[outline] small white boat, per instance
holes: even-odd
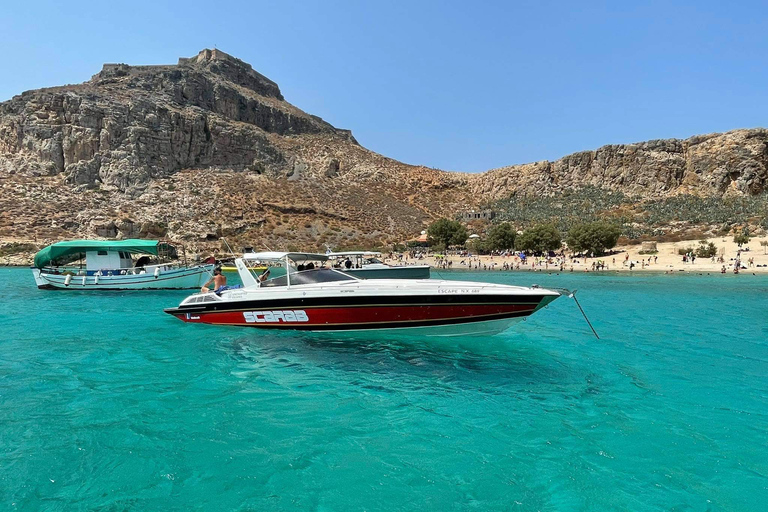
[[[284,253],[272,252],[258,254],[259,262],[281,261],[287,274],[264,281],[253,276],[241,257],[235,260],[243,284],[242,288],[195,294],[183,300],[178,307],[164,310],[184,322],[267,329],[333,332],[372,332],[414,334],[420,336],[445,336],[490,335],[504,331],[514,323],[536,312],[561,295],[558,291],[478,282],[433,280],[360,279],[337,270],[313,264],[327,260],[327,255],[304,253]],[[299,264],[305,267],[311,263],[314,268],[299,271]]]
[[[253,258],[258,254],[254,252],[252,247],[244,247],[242,258],[246,264],[254,273],[263,273],[269,266]],[[220,267],[223,272],[230,272],[237,273],[237,268],[234,262],[234,257],[228,258],[222,260]]]
[[[32,271],[37,286],[41,289],[114,290],[165,289],[190,289],[199,288],[211,277],[214,265],[210,264],[187,266],[180,263],[153,261],[151,257],[161,260],[173,260],[178,257],[173,245],[155,240],[130,240],[78,240],[58,242],[47,247],[36,254]],[[133,255],[143,255],[134,262]],[[79,265],[70,265],[78,261]]]
[[[382,253],[369,251],[345,251],[343,252],[331,252],[326,254],[336,269],[362,279],[430,279],[430,265],[389,265],[384,263],[379,259]]]

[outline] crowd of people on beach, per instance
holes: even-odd
[[[483,257],[464,251],[454,255],[462,258],[457,264],[462,268],[477,270],[498,270],[505,271],[516,270],[547,271],[554,270],[562,272],[567,271],[573,272],[580,263],[585,262],[587,258],[594,258],[594,254],[573,254],[563,250],[559,252],[552,251],[546,254],[530,255],[522,252],[506,251],[495,251]],[[622,266],[631,270],[638,266],[643,269],[657,263],[659,257],[654,255],[642,258],[638,261],[632,260],[627,252],[622,262]],[[593,261],[581,270],[588,272],[609,271],[611,267],[616,268],[616,257],[612,256],[611,265],[603,259]],[[435,257],[436,267],[440,269],[453,268],[453,261],[441,255]]]
[[[637,259],[633,258],[628,250],[610,253],[606,256],[595,259],[595,254],[583,254],[570,252],[566,249],[532,254],[510,250],[502,251],[493,251],[488,254],[480,255],[464,249],[453,249],[439,253],[432,253],[427,247],[398,253],[392,252],[387,256],[386,262],[398,264],[417,264],[431,258],[434,269],[444,270],[457,268],[471,270],[498,271],[513,271],[518,270],[555,272],[600,272],[614,270],[654,269],[659,266],[659,254],[639,254]],[[734,273],[756,266],[754,257],[747,259],[744,266],[741,259],[742,251],[747,249],[739,249],[735,258],[731,258]],[[692,251],[682,254],[682,262],[686,265],[695,265],[700,258]],[[726,260],[722,254],[707,259],[712,263],[722,263],[721,273],[727,273]],[[669,264],[657,270],[669,272]]]

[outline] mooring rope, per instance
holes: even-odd
[[[575,295],[577,290],[572,291],[564,288],[556,288],[553,290],[560,292],[561,294],[573,299],[577,305],[585,320],[589,326],[596,338],[601,339],[590,321]]]

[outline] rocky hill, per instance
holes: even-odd
[[[686,140],[668,139],[629,144],[604,146],[594,151],[579,152],[552,162],[545,161],[496,169],[479,176],[475,183],[474,192],[490,200],[503,198],[514,192],[531,195],[548,195],[587,186],[592,186],[624,193],[642,199],[663,197],[683,193],[711,196],[761,195],[768,186],[768,130],[759,128],[725,133],[694,136]]]
[[[349,131],[336,128],[286,102],[277,85],[245,63],[218,50],[204,50],[196,56],[168,66],[135,66],[108,64],[85,84],[28,91],[0,105],[0,182],[3,189],[0,237],[44,240],[78,236],[166,236],[200,246],[226,236],[232,244],[251,242],[272,248],[292,246],[343,246],[352,242],[375,245],[409,238],[434,216],[464,207],[468,177],[426,168],[406,165],[361,148]]]
[[[472,175],[407,165],[371,152],[358,144],[349,130],[340,129],[285,102],[278,85],[241,61],[218,50],[203,50],[196,57],[180,59],[177,65],[155,66],[104,65],[103,70],[82,84],[28,91],[0,105],[0,240],[32,240],[40,243],[63,238],[95,236],[113,237],[162,236],[186,242],[192,249],[205,250],[220,246],[222,236],[235,246],[247,244],[271,249],[376,246],[404,240],[416,235],[431,219],[511,197],[553,195],[585,187],[621,192],[639,201],[690,193],[707,196],[753,196],[764,194],[768,177],[768,130],[743,130],[682,140],[663,140],[605,147],[564,157],[557,161],[512,166]]]

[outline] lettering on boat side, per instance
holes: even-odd
[[[480,293],[480,289],[438,289],[438,293],[445,294],[457,294],[476,293]]]
[[[304,310],[278,310],[276,311],[259,311],[243,312],[244,319],[247,323],[282,322],[308,322],[308,316]]]

